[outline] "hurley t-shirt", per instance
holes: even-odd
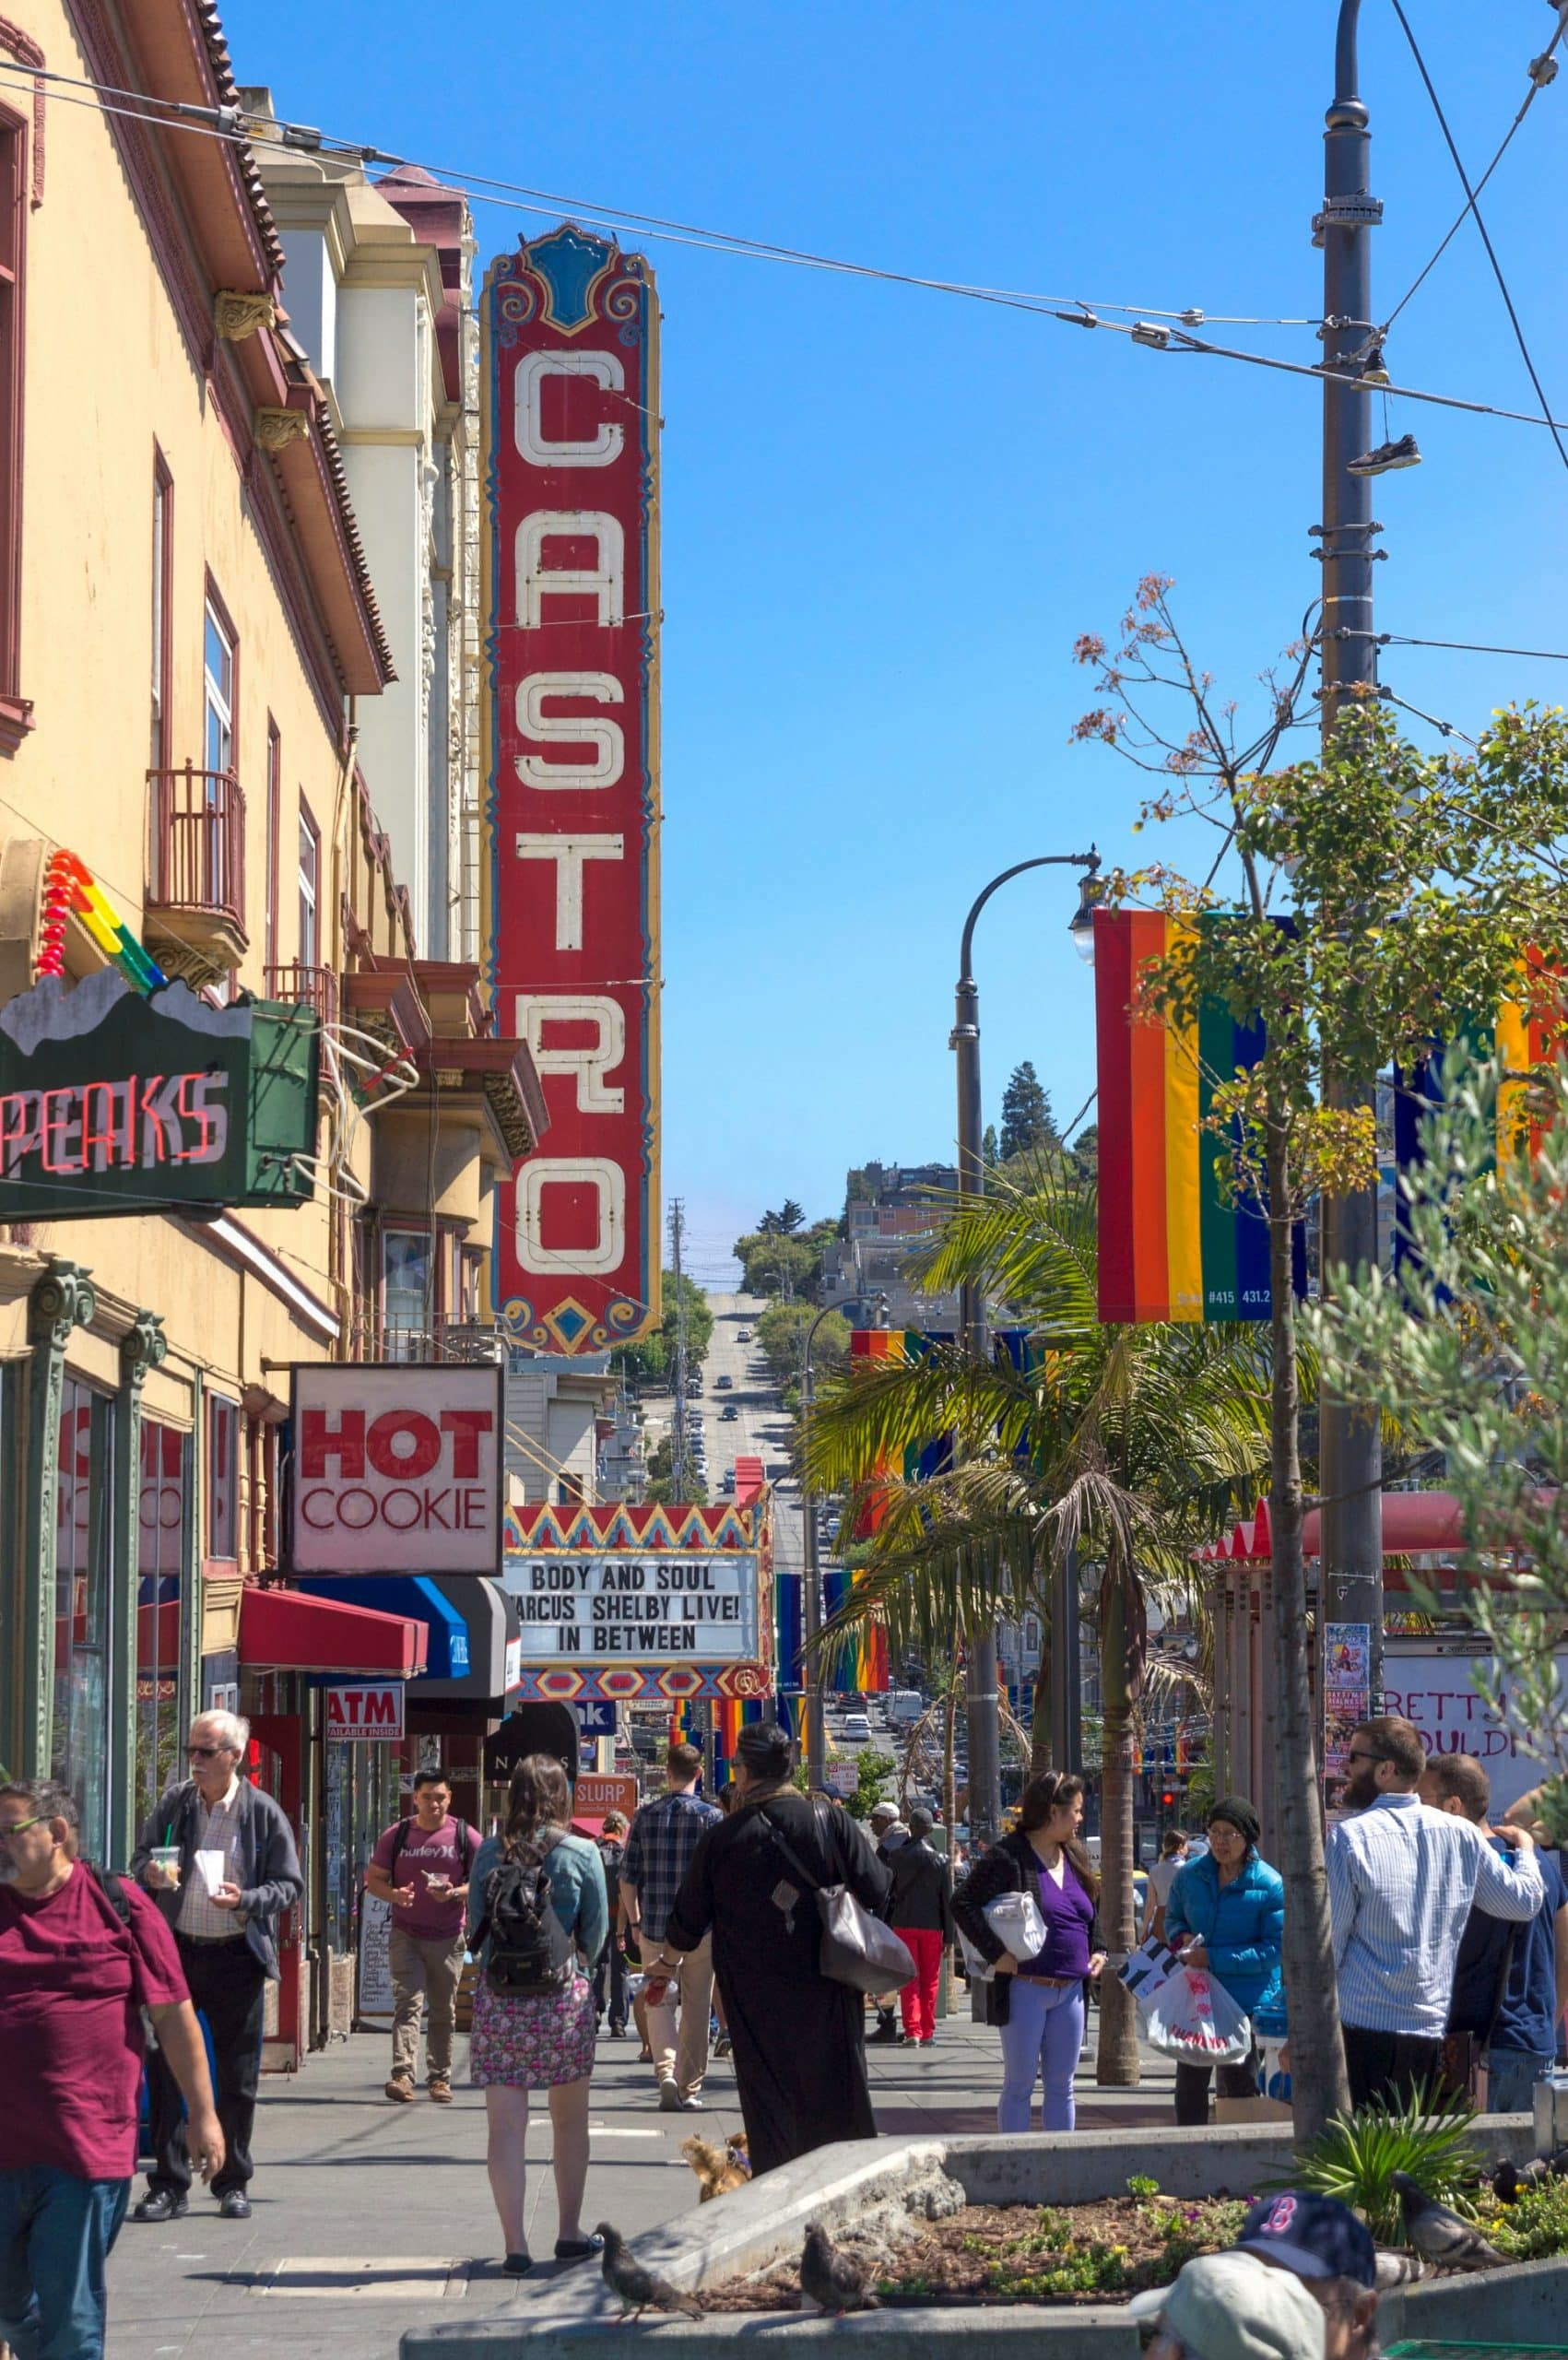
[[[396,1848],[397,1823],[384,1832],[375,1847],[371,1864],[386,1872],[398,1887],[413,1887],[417,1896],[412,1904],[394,1909],[392,1925],[419,1939],[455,1941],[465,1923],[465,1904],[430,1894],[428,1881],[430,1874],[448,1876],[454,1887],[466,1884],[462,1837],[467,1836],[469,1859],[477,1853],[480,1838],[476,1830],[448,1815],[436,1831],[427,1835],[411,1820],[401,1849]]]
[[[124,1925],[86,1869],[77,1865],[65,1885],[44,1899],[19,1894],[7,1883],[0,1891],[0,2168],[49,2165],[86,2179],[128,2179],[136,2174],[139,2085],[145,2045],[140,2008],[184,2000],[189,1996],[172,1934],[149,1896],[125,1881],[131,1920]]]

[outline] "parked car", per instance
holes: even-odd
[[[715,1380],[715,1390],[733,1390],[734,1379],[730,1374],[726,1373],[718,1375]]]

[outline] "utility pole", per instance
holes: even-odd
[[[1372,477],[1350,473],[1349,463],[1367,452],[1372,441],[1373,384],[1383,377],[1372,303],[1371,232],[1382,218],[1382,203],[1371,195],[1369,112],[1359,94],[1357,41],[1361,0],[1341,0],[1338,23],[1334,101],[1326,117],[1324,206],[1314,230],[1324,253],[1324,359],[1326,369],[1359,378],[1360,383],[1326,382],[1324,388],[1322,565],[1323,589],[1321,723],[1326,755],[1349,692],[1356,683],[1375,684],[1378,655],[1373,631],[1373,537],[1383,528],[1373,517]],[[1320,1409],[1321,1552],[1318,1622],[1321,1713],[1323,1634],[1329,1622],[1364,1627],[1369,1715],[1381,1710],[1383,1677],[1382,1459],[1378,1416],[1325,1395]],[[1324,1270],[1340,1265],[1358,1280],[1378,1260],[1376,1186],[1323,1201],[1321,1245]],[[1375,1075],[1326,1075],[1327,1103],[1349,1106],[1375,1101]]]
[[[1071,931],[1091,933],[1095,879],[1102,863],[1093,847],[1085,855],[1043,856],[1018,863],[993,879],[973,903],[962,930],[954,1025],[949,1040],[957,1060],[957,1128],[960,1197],[978,1198],[985,1195],[978,989],[973,962],[974,926],[987,903],[1000,886],[1026,871],[1044,866],[1072,866],[1086,871]],[[1000,1731],[996,1637],[994,1622],[966,1633],[966,1687],[970,1780],[969,1819],[973,1841],[989,1844],[1000,1826]],[[960,1322],[965,1351],[973,1361],[984,1363],[988,1351],[988,1321],[983,1289],[968,1282],[960,1291]],[[1054,1631],[1052,1646],[1067,1648],[1067,1634]]]
[[[682,1257],[684,1228],[684,1200],[675,1198],[671,1202],[669,1217],[672,1266],[676,1284],[677,1328],[674,1399],[671,1447],[671,1476],[674,1497],[678,1502],[686,1497],[688,1460],[687,1422],[687,1351]]]

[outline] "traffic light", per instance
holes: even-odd
[[[1162,1808],[1167,1811],[1173,1810],[1176,1802],[1176,1796],[1173,1790],[1167,1788],[1162,1791],[1161,1799]]]

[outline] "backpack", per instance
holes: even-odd
[[[385,1873],[394,1883],[398,1861],[415,1826],[412,1818],[406,1817],[399,1822],[394,1835],[389,1864]],[[477,1847],[473,1829],[466,1823],[459,1822],[459,1848],[465,1877],[470,1875]]]
[[[80,1864],[102,1894],[121,1924],[128,1929],[131,1921],[131,1906],[122,1879],[118,1873],[84,1859]]]
[[[478,1951],[489,1936],[485,1969],[491,1989],[510,1998],[554,1998],[571,1989],[574,1973],[573,1945],[557,1913],[543,1853],[527,1852],[502,1859],[486,1879],[485,1915],[476,1932],[473,1947]]]

